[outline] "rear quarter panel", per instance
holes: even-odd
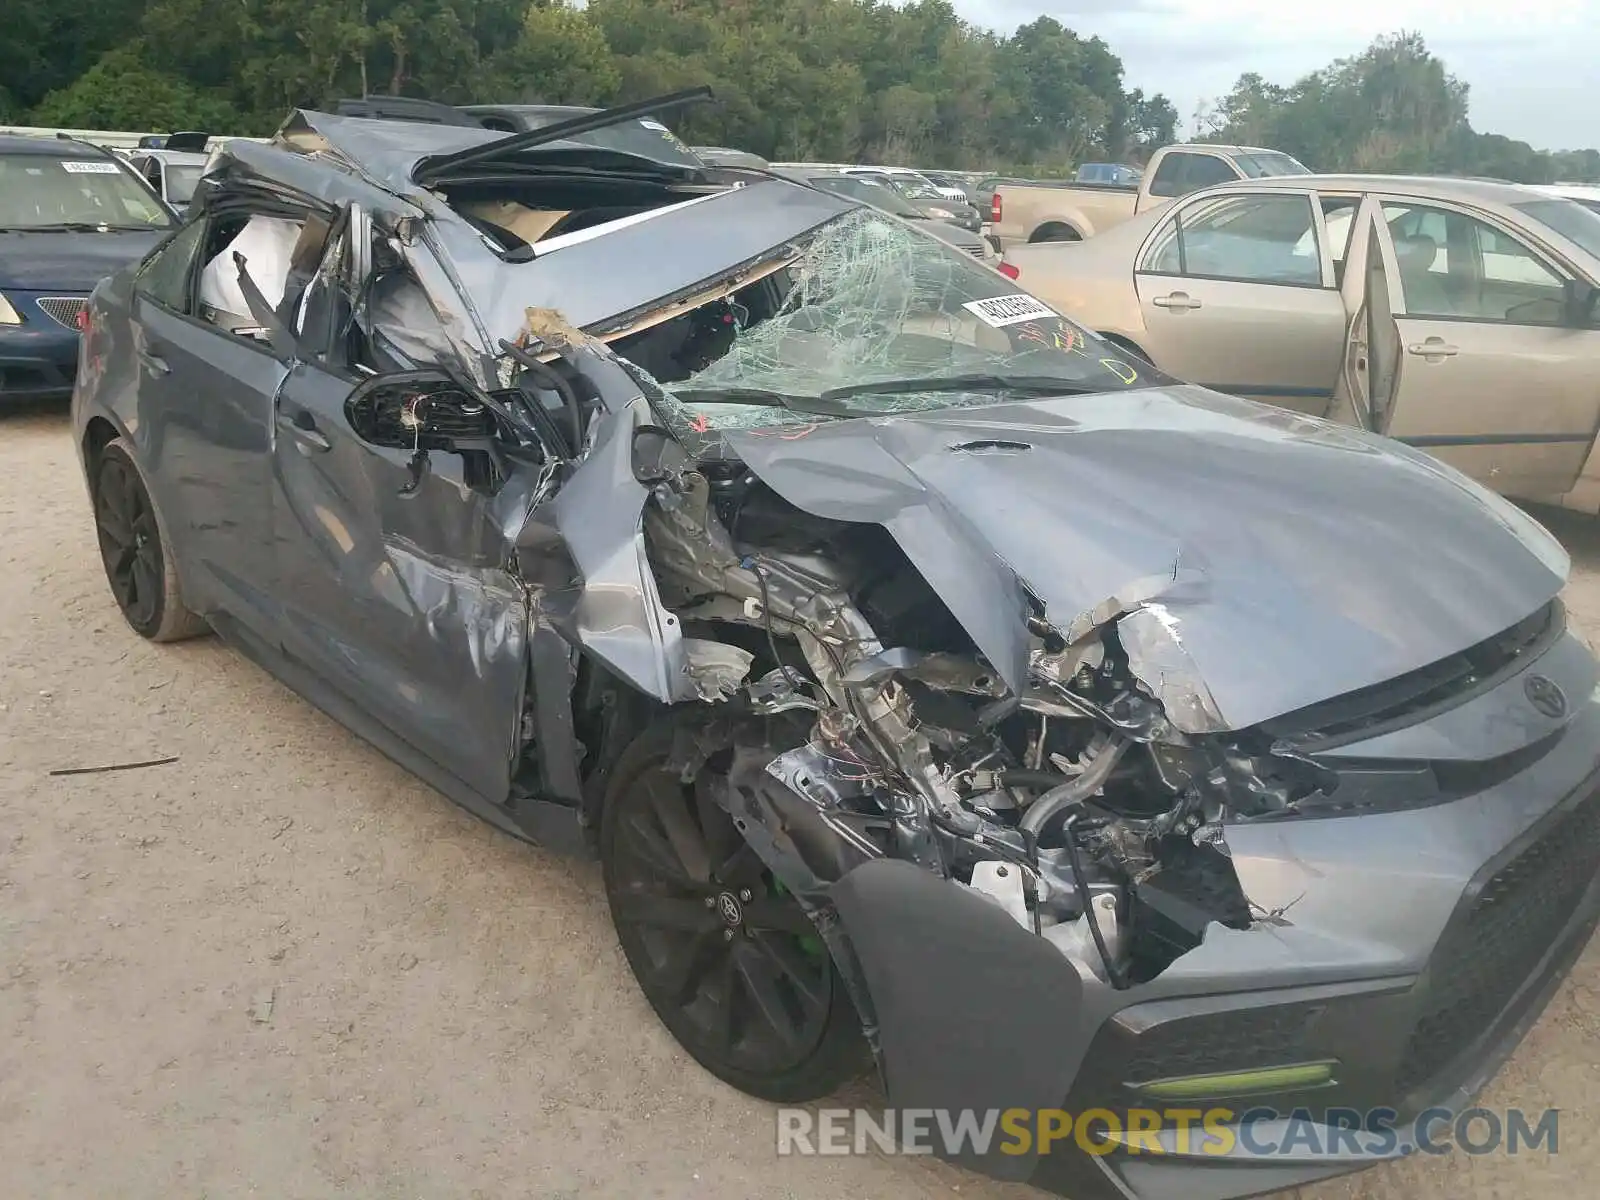
[[[1007,252],[1007,261],[1018,268],[1017,284],[1093,332],[1115,335],[1147,354],[1145,331],[1131,265],[1143,236],[1125,225],[1086,242],[1016,245]]]

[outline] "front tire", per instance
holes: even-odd
[[[607,788],[601,826],[601,855],[606,892],[621,947],[647,1000],[682,1047],[712,1074],[747,1094],[778,1103],[802,1103],[830,1095],[869,1065],[857,1015],[830,954],[800,905],[782,889],[715,799],[714,791],[725,784],[732,747],[712,756],[691,785],[667,768],[676,724],[667,719],[646,730],[618,757]]]
[[[177,641],[207,632],[206,623],[183,604],[176,567],[163,523],[125,440],[117,437],[106,444],[96,457],[92,491],[97,538],[108,583],[126,622],[141,636],[155,642]]]

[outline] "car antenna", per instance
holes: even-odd
[[[419,161],[413,171],[413,179],[419,184],[426,184],[462,168],[501,158],[506,155],[647,115],[715,99],[712,88],[702,86],[589,113],[536,129],[509,135],[484,144],[448,154],[427,156]]]

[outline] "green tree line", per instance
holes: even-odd
[[[448,102],[529,102],[603,104],[706,82],[721,101],[675,119],[683,136],[776,157],[851,160],[876,157],[950,166],[1063,168],[1089,154],[1128,159],[1174,137],[1179,117],[1169,100],[1124,87],[1122,63],[1106,44],[1044,17],[1003,36],[961,21],[948,0],[919,0],[898,6],[876,0],[591,0],[585,8],[545,0],[10,0],[0,60],[0,119],[53,126],[131,129],[201,128],[237,134],[268,134],[291,109],[369,92],[412,95]]]
[[[1600,151],[1589,149],[1548,152],[1504,136],[1474,131],[1467,120],[1468,86],[1453,76],[1416,32],[1379,38],[1360,55],[1340,60],[1287,86],[1274,85],[1254,73],[1242,75],[1229,93],[1201,109],[1196,122],[1209,140],[1274,147],[1288,152],[1315,169],[1391,173],[1437,173],[1498,178],[1527,183],[1600,182]]]
[[[582,9],[562,0],[9,0],[0,52],[0,122],[152,131],[193,127],[245,136],[271,133],[290,109],[366,93],[406,94],[448,102],[611,103],[705,82],[720,100],[673,118],[689,141],[737,146],[772,158],[896,162],[1054,174],[1087,159],[1138,161],[1178,135],[1179,115],[1166,97],[1125,86],[1123,64],[1109,45],[1043,16],[1004,35],[965,23],[945,0],[590,0]],[[1316,169],[1410,170],[1490,175],[1532,182],[1600,178],[1600,153],[1547,154],[1518,141],[1473,131],[1466,119],[1467,90],[1414,34],[1400,34],[1285,87],[1248,74],[1198,117],[1204,136],[1282,148]]]

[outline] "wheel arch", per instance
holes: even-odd
[[[1056,241],[1084,241],[1084,235],[1073,221],[1062,219],[1050,219],[1037,226],[1029,236],[1028,244]]]
[[[80,449],[87,476],[92,482],[94,469],[103,450],[112,441],[124,435],[111,420],[103,415],[97,414],[86,422],[81,441]]]

